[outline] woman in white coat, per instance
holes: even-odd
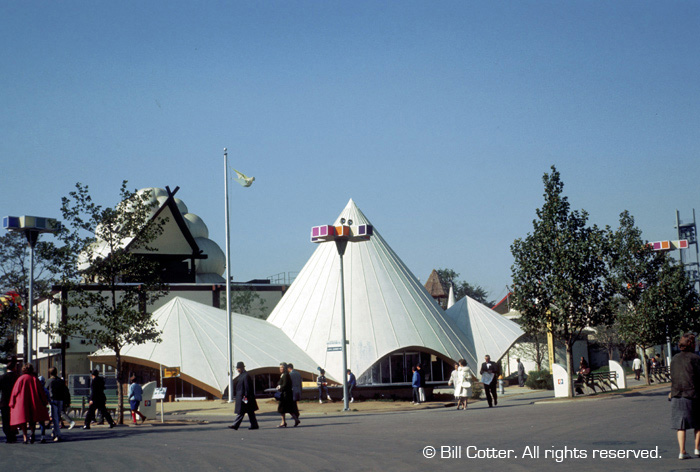
[[[460,359],[459,362],[458,376],[459,394],[457,409],[463,404],[463,410],[467,409],[468,398],[471,388],[471,379],[474,378],[474,374],[468,366],[465,359]]]
[[[454,370],[451,374],[450,378],[448,382],[448,386],[454,386],[454,396],[457,403],[457,409],[460,409],[461,382],[460,380],[459,363],[454,363]]]

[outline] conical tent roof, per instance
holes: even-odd
[[[228,387],[226,311],[179,297],[175,297],[152,314],[161,333],[161,343],[149,342],[144,344],[126,346],[122,351],[122,358],[128,361],[157,368],[161,365],[168,367],[179,367],[183,379],[218,396]],[[232,316],[233,346],[233,362],[244,361],[247,370],[253,372],[258,369],[277,369],[281,361],[294,362],[296,370],[313,373],[317,365],[279,329],[266,321],[235,313]],[[110,350],[101,350],[89,357],[95,362],[112,360],[115,354]]]
[[[452,307],[456,302],[455,300],[454,289],[452,284],[450,284],[449,292],[448,296],[447,307],[448,309]]]
[[[401,348],[416,347],[442,355],[454,360],[467,356],[468,347],[465,336],[456,327],[421,284],[384,240],[375,227],[371,240],[349,243],[344,256],[346,320],[348,345],[348,366],[358,377],[383,356]],[[303,350],[337,379],[342,379],[342,352],[331,348],[341,346],[341,310],[339,264],[339,256],[334,242],[321,242],[267,320],[279,327]],[[334,224],[339,225],[341,218],[353,221],[354,225],[371,224],[351,199]]]
[[[425,285],[426,290],[428,291],[433,298],[446,298],[448,294],[446,294],[437,271],[433,269]]]
[[[499,360],[523,333],[518,324],[506,318],[468,296],[466,296],[445,311],[446,315],[456,323],[460,330],[466,334],[470,345],[470,353],[474,353],[476,357],[474,360],[477,366],[482,362],[485,355],[489,354],[492,360]]]

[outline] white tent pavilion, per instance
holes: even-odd
[[[162,334],[160,343],[150,342],[139,345],[129,345],[122,350],[123,361],[159,369],[161,365],[165,367],[179,367],[182,379],[216,396],[220,396],[228,386],[227,362],[226,311],[179,297],[176,297],[154,312],[153,316]],[[280,361],[293,362],[296,370],[310,374],[315,373],[317,367],[313,360],[300,349],[278,328],[263,320],[234,313],[232,324],[233,328],[234,362],[243,361],[247,370],[253,374],[278,372]],[[114,351],[102,349],[88,357],[94,362],[115,363]]]
[[[474,354],[476,364],[478,367],[487,353],[494,360],[499,360],[523,333],[519,325],[473,299],[472,297],[466,296],[445,311],[447,317],[451,318],[468,339],[470,347],[469,352]],[[471,359],[466,360],[473,366]]]
[[[374,234],[369,241],[348,243],[344,258],[345,290],[348,348],[348,367],[359,377],[384,356],[401,349],[425,352],[448,361],[468,356],[469,344],[466,337],[444,313],[420,282],[393,251],[374,227]],[[337,379],[343,378],[341,349],[339,257],[334,242],[320,244],[267,320],[282,329],[294,343]],[[353,221],[353,225],[371,224],[351,199],[334,224],[339,226],[341,218]]]

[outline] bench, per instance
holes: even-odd
[[[118,396],[116,392],[106,394],[106,407],[110,414],[115,416],[118,403]],[[80,409],[75,406],[71,405],[72,412],[79,413],[79,417],[84,417],[87,412],[89,404],[89,400],[88,396],[82,396],[82,405]],[[125,399],[124,403],[125,411],[129,408],[129,404],[125,394]],[[99,415],[99,412],[96,414]]]
[[[670,367],[656,367],[649,369],[649,375],[651,380],[659,383],[666,382],[671,382],[670,371]]]
[[[619,388],[617,384],[617,374],[613,371],[602,371],[588,374],[584,376],[582,380],[578,380],[574,382],[575,389],[582,392],[582,387],[585,387],[587,393],[597,393],[595,389],[599,389],[602,392]]]

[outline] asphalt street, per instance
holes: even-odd
[[[233,417],[208,417],[206,424],[170,424],[115,428],[95,427],[88,431],[77,429],[65,432],[68,442],[46,444],[0,444],[0,471],[19,470],[122,471],[126,470],[175,471],[243,470],[248,471],[440,471],[469,470],[492,471],[669,471],[700,470],[700,458],[678,461],[675,432],[669,428],[670,404],[666,398],[668,387],[595,399],[559,402],[537,402],[543,393],[503,398],[497,407],[489,409],[483,400],[462,411],[448,408],[382,413],[340,412],[303,418],[299,428],[276,428],[280,417],[270,412],[259,416],[261,430],[248,431],[246,420],[238,432],[227,429]]]

